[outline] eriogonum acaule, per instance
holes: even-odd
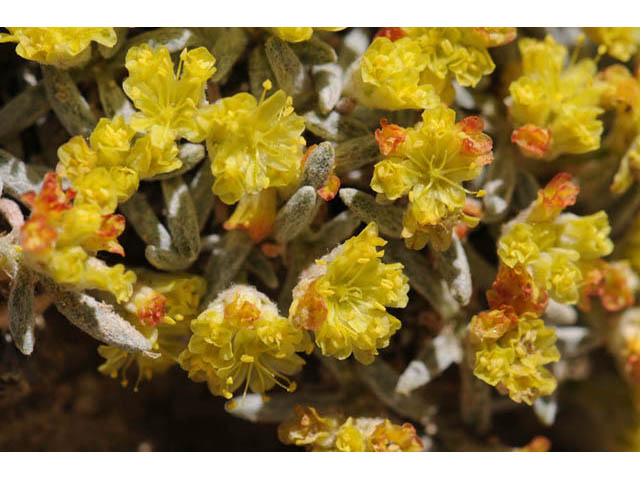
[[[549,395],[555,390],[557,383],[555,377],[543,366],[560,359],[560,354],[555,346],[556,335],[553,329],[547,328],[539,317],[544,311],[548,302],[547,292],[539,288],[525,269],[519,266],[512,269],[502,264],[491,290],[487,291],[487,299],[491,310],[481,312],[472,318],[469,331],[469,343],[474,353],[473,364],[473,372],[479,378],[498,389],[502,393],[508,393],[511,399],[519,403],[523,401],[530,405],[540,396]]]
[[[179,168],[182,162],[176,157],[178,152],[175,141],[183,138],[196,143],[202,142],[206,135],[201,117],[202,108],[205,104],[205,89],[208,79],[216,72],[215,59],[205,46],[182,51],[176,73],[168,48],[164,45],[154,49],[146,44],[128,49],[125,65],[130,75],[123,83],[123,89],[139,111],[131,117],[130,124],[135,132],[147,134],[150,145],[146,146],[154,155],[163,157],[168,164],[167,171]]]
[[[470,328],[470,341],[475,352],[474,365],[474,374],[503,393],[508,393],[511,399],[519,403],[524,402],[530,405],[539,397],[551,394],[556,389],[557,381],[544,365],[560,359],[560,354],[555,346],[556,335],[553,329],[545,327],[543,321],[534,314],[527,312],[518,317],[510,310],[490,310],[478,314],[473,317]]]
[[[417,436],[414,426],[408,423],[401,425],[391,423],[388,419],[363,417],[349,417],[345,420],[342,416],[336,415],[321,416],[315,408],[296,405],[294,409],[294,418],[284,422],[278,427],[278,435],[281,442],[306,447],[309,451],[358,452],[418,452],[423,450],[422,440]]]
[[[600,139],[603,129],[602,121],[597,117],[604,112],[599,103],[606,87],[595,80],[596,64],[592,59],[573,60],[566,66],[568,52],[565,46],[554,41],[550,35],[543,40],[528,38],[520,40],[519,47],[522,58],[522,75],[509,86],[510,96],[507,101],[511,118],[516,128],[510,138],[526,156],[547,161],[552,160],[563,154],[580,154],[597,150],[600,146]]]
[[[233,286],[222,292],[191,324],[192,335],[187,348],[180,355],[179,360],[183,369],[187,370],[190,378],[197,382],[207,382],[212,394],[231,398],[234,391],[243,385],[245,394],[249,388],[253,393],[263,393],[278,385],[289,391],[295,390],[296,384],[287,377],[299,372],[305,362],[297,352],[311,352],[313,345],[305,331],[296,327],[285,317],[280,316],[274,302],[251,286]]]
[[[117,39],[116,34],[113,28],[109,27],[7,27],[10,33],[0,33],[0,43],[11,42],[17,42],[16,53],[22,57],[42,64],[53,65],[60,68],[68,68],[78,66],[88,61],[91,53],[91,41],[109,47],[115,46]]]
[[[379,237],[377,225],[371,222],[359,235],[348,240],[320,259],[302,273],[300,280],[293,292],[293,302],[288,315],[294,325],[314,332],[315,341],[324,355],[345,359],[352,354],[361,363],[368,364],[372,362],[379,349],[387,346],[391,337],[401,326],[400,321],[386,311],[387,307],[404,308],[408,301],[408,279],[402,272],[403,267],[401,263],[385,264],[380,259],[384,253],[376,248],[386,245],[386,241]]]
[[[208,124],[207,148],[212,162],[212,172],[215,178],[213,191],[225,203],[232,204],[238,201],[243,195],[256,194],[270,187],[282,187],[294,181],[299,173],[305,139],[301,136],[305,126],[304,118],[295,113],[292,104],[292,100],[283,90],[279,90],[265,100],[265,94],[259,99],[248,93],[239,93],[231,97],[221,99],[215,104],[207,108],[206,117]],[[265,91],[271,89],[271,81],[265,81]]]
[[[408,194],[409,204],[403,219],[402,235],[408,248],[421,249],[429,242],[438,250],[446,250],[450,244],[452,229],[461,221],[470,226],[476,226],[479,220],[463,212],[468,192],[461,183],[479,176],[484,165],[492,163],[492,139],[482,132],[484,125],[480,117],[468,117],[456,123],[454,110],[441,106],[422,113],[422,122],[411,128],[404,129],[384,123],[376,135],[385,158],[376,164],[370,188],[390,200],[396,200]]]
[[[553,178],[546,187],[538,192],[538,197],[527,211],[523,212],[516,220],[507,226],[498,242],[498,254],[502,262],[512,268],[519,266],[525,267],[533,277],[539,288],[548,290],[550,297],[559,302],[573,305],[579,302],[582,290],[589,288],[589,279],[594,277],[587,274],[601,258],[610,254],[613,249],[613,244],[609,238],[610,228],[607,215],[604,211],[581,217],[570,213],[561,213],[564,208],[575,203],[578,192],[578,188],[568,173],[560,173]]]
[[[344,29],[346,27],[271,27],[270,31],[279,38],[285,41],[295,43],[309,40],[312,36],[314,31],[318,30],[323,31],[339,31]]]
[[[177,364],[178,356],[186,346],[189,336],[189,321],[197,315],[200,298],[204,295],[206,284],[203,278],[191,275],[138,271],[138,281],[135,285],[131,299],[118,310],[132,325],[148,339],[152,346],[151,354],[128,352],[116,347],[104,345],[98,347],[98,353],[106,360],[97,370],[116,379],[121,374],[123,387],[128,385],[127,371],[134,363],[137,369],[137,379],[134,386],[136,391],[141,380],[150,380],[154,374],[163,373],[172,366]]]
[[[20,240],[27,264],[51,277],[54,281],[74,289],[97,289],[111,292],[119,303],[128,300],[132,293],[136,275],[131,271],[126,271],[123,265],[108,266],[105,262],[94,256],[99,250],[124,255],[124,250],[116,240],[125,228],[125,217],[117,214],[104,214],[97,205],[79,202],[73,198],[77,195],[73,189],[62,189],[62,180],[57,174],[49,173],[45,178],[40,192],[27,192],[22,199],[31,209],[31,215],[22,228]]]
[[[589,37],[594,43],[598,44],[600,53],[606,53],[621,61],[626,62],[636,53],[640,44],[640,28],[636,27],[590,27],[584,29]]]
[[[513,41],[516,34],[514,28],[419,28],[384,28],[374,39],[362,58],[358,69],[353,72],[350,92],[363,104],[369,107],[393,110],[434,108],[442,102],[450,103],[454,95],[452,84],[453,78],[462,86],[475,86],[483,76],[491,73],[495,67],[487,49]]]

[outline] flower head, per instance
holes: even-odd
[[[223,202],[230,204],[237,202],[245,194],[256,194],[270,187],[278,187],[288,185],[298,177],[305,139],[301,136],[304,129],[304,118],[295,114],[292,105],[292,99],[280,89],[264,101],[264,96],[259,100],[249,93],[240,93],[228,98],[224,98],[207,110],[206,116],[209,123],[207,146],[212,163],[212,172],[215,178],[213,192],[220,197]],[[265,89],[271,88],[270,82],[266,82]]]
[[[363,417],[349,417],[345,420],[342,415],[332,415],[322,416],[312,407],[303,407],[297,404],[294,408],[294,418],[284,422],[278,427],[278,436],[282,443],[305,446],[312,451],[369,452],[418,452],[423,450],[422,440],[417,436],[414,426],[408,423],[401,425],[391,423],[388,419]]]
[[[182,138],[198,143],[204,140],[205,133],[201,119],[201,108],[205,102],[205,89],[207,81],[215,72],[215,58],[203,47],[182,51],[176,73],[167,46],[161,46],[154,49],[146,44],[129,48],[126,57],[126,66],[130,75],[123,83],[123,89],[139,111],[130,120],[131,126],[136,132],[148,134],[151,147],[163,151],[170,147],[177,139]]]
[[[640,44],[640,28],[636,27],[592,27],[584,29],[592,41],[599,45],[599,52],[608,54],[621,61],[626,62],[630,60],[631,56],[635,54]]]
[[[359,71],[354,72],[353,81],[353,93],[361,104],[373,108],[380,108],[390,110],[435,108],[441,103],[440,95],[450,100],[454,97],[451,89],[445,82],[439,82],[429,83],[422,78],[427,56],[422,52],[419,42],[410,38],[403,38],[393,41],[386,37],[379,37],[374,39],[362,58]]]
[[[429,108],[437,107],[441,102],[450,103],[454,95],[452,84],[454,77],[462,86],[475,86],[483,75],[491,74],[495,67],[487,49],[512,41],[515,37],[515,28],[466,28],[386,28],[379,32],[361,59],[359,70],[354,72],[352,90],[357,99],[366,106],[391,110]]]
[[[68,68],[77,66],[87,61],[90,56],[90,45],[92,41],[108,47],[114,46],[117,40],[116,34],[113,28],[107,27],[7,27],[10,33],[0,33],[0,43],[11,42],[17,42],[16,53],[26,59],[49,65],[53,65],[60,68]]]
[[[133,272],[125,270],[123,265],[109,266],[94,256],[100,250],[124,255],[124,251],[116,239],[124,231],[125,219],[121,215],[111,214],[103,214],[99,206],[74,201],[75,193],[72,189],[63,190],[60,176],[50,172],[45,178],[40,193],[28,192],[23,197],[23,201],[32,208],[31,216],[22,227],[20,240],[25,256],[25,260],[33,267],[52,277],[56,282],[80,289],[94,288],[111,292],[119,302],[125,301],[132,295],[132,286],[136,278]]]
[[[386,347],[390,338],[401,326],[400,321],[386,311],[386,307],[404,308],[408,301],[407,293],[409,289],[407,277],[402,273],[402,264],[383,264],[380,259],[384,253],[376,248],[386,244],[378,235],[377,225],[371,222],[359,235],[348,240],[320,259],[302,274],[300,281],[294,290],[289,316],[293,324],[314,332],[316,344],[321,348],[323,355],[344,359],[353,354],[358,361],[365,364],[373,362],[378,349]]]
[[[138,281],[135,285],[131,299],[118,312],[147,338],[152,346],[152,354],[134,353],[125,351],[116,347],[103,345],[98,348],[98,352],[106,361],[97,369],[104,374],[116,378],[121,375],[123,387],[128,385],[127,371],[135,365],[138,374],[134,387],[135,391],[142,380],[150,380],[154,374],[161,374],[177,363],[178,356],[185,347],[189,336],[189,321],[195,317],[200,299],[205,292],[205,281],[201,277],[181,274],[161,273],[139,270]]]
[[[510,85],[509,111],[516,128],[512,136],[512,141],[517,144],[525,155],[544,160],[551,160],[563,154],[577,154],[589,152],[599,148],[603,126],[598,117],[604,111],[600,106],[600,100],[605,88],[601,83],[595,81],[596,65],[592,59],[585,59],[564,68],[567,57],[567,49],[549,36],[543,41],[527,38],[520,40],[519,47],[522,57],[522,76]]]
[[[192,336],[187,347],[180,355],[179,360],[183,369],[187,370],[192,380],[202,382],[206,381],[212,394],[231,398],[233,392],[244,384],[244,393],[250,388],[252,392],[259,393],[265,392],[277,384],[290,391],[295,390],[295,384],[286,377],[299,372],[305,361],[296,352],[311,352],[312,345],[306,333],[292,325],[288,319],[280,316],[276,307],[266,296],[249,286],[236,286],[223,291],[214,302],[191,323]]]
[[[532,313],[526,313],[517,317],[507,309],[483,312],[473,317],[470,328],[471,336],[471,345],[475,352],[474,367],[474,374],[487,383],[498,388],[502,393],[508,393],[511,399],[519,403],[523,401],[530,405],[540,396],[549,395],[555,390],[557,383],[555,377],[543,366],[560,359],[560,354],[555,346],[556,335],[553,329],[545,327],[543,322]]]
[[[117,204],[127,200],[138,188],[139,180],[149,178],[157,174],[169,172],[179,167],[182,163],[177,158],[177,147],[172,142],[164,150],[153,147],[149,136],[137,138],[133,144],[135,132],[120,115],[112,119],[101,118],[91,135],[88,144],[83,137],[77,136],[72,138],[58,149],[59,162],[56,168],[57,172],[71,181],[78,195],[78,202],[96,204],[106,213],[115,211]]]
[[[591,262],[611,253],[614,245],[609,238],[610,228],[607,215],[604,211],[581,217],[568,213],[561,213],[565,207],[574,203],[578,190],[568,174],[560,173],[545,188],[540,190],[537,199],[527,211],[525,221],[513,224],[500,238],[498,244],[498,254],[502,262],[511,268],[522,267],[532,276],[538,288],[548,290],[549,296],[560,303],[575,304],[580,301],[580,291],[587,271],[591,269]]]
[[[391,132],[391,126],[383,124],[382,132],[378,136],[382,151],[389,151],[388,156],[376,164],[371,184],[373,190],[393,201],[408,194],[409,205],[404,217],[402,234],[409,248],[422,249],[429,240],[439,250],[445,250],[451,242],[451,231],[460,220],[472,226],[477,225],[477,218],[464,214],[467,190],[461,185],[463,181],[470,180],[479,175],[483,166],[492,161],[492,139],[482,132],[483,122],[479,117],[468,117],[456,124],[454,111],[442,106],[422,113],[422,122],[401,132],[397,129]]]

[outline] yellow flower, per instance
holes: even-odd
[[[233,214],[223,225],[226,230],[243,229],[247,230],[254,243],[258,243],[265,238],[271,233],[276,216],[277,202],[277,193],[274,188],[270,188],[255,194],[248,194],[242,197],[236,207]]]
[[[486,48],[507,43],[515,38],[515,29],[459,28],[388,28],[381,30],[362,57],[359,70],[354,71],[352,92],[360,102],[369,107],[393,110],[412,108],[434,108],[442,102],[451,103],[454,95],[452,84],[454,77],[462,86],[475,86],[483,75],[491,74],[495,66]]]
[[[386,347],[390,338],[401,326],[400,320],[386,312],[386,307],[404,308],[408,301],[408,279],[403,273],[401,263],[383,264],[380,259],[384,254],[376,248],[387,244],[378,234],[377,224],[371,222],[359,235],[348,240],[320,259],[303,273],[300,281],[293,291],[293,300],[289,315],[294,325],[314,331],[316,344],[321,348],[323,355],[344,359],[353,354],[358,361],[364,364],[372,363],[378,349]]]
[[[603,126],[598,117],[604,111],[600,107],[601,97],[606,88],[602,83],[593,81],[597,68],[594,60],[586,59],[576,62],[572,61],[565,69],[567,49],[549,36],[543,41],[527,38],[522,39],[518,44],[522,57],[522,76],[511,84],[508,102],[511,117],[516,127],[512,136],[512,142],[516,143],[524,154],[531,157],[546,160],[551,160],[563,154],[579,154],[593,151],[599,148]]]
[[[470,341],[475,352],[474,367],[474,375],[492,386],[496,386],[501,393],[508,393],[511,399],[519,403],[525,401],[529,406],[540,396],[550,395],[557,386],[556,378],[543,366],[560,359],[560,354],[555,346],[556,336],[554,329],[545,327],[543,322],[534,313],[526,313],[518,318],[507,310],[493,310],[486,312],[482,312],[472,318],[470,329]]]
[[[97,369],[102,373],[116,379],[121,374],[123,387],[128,385],[127,371],[135,363],[138,373],[134,388],[136,391],[141,380],[150,380],[154,374],[163,373],[176,363],[180,353],[186,347],[189,336],[189,322],[197,313],[198,304],[206,286],[203,278],[189,275],[153,272],[140,270],[138,274],[138,282],[134,288],[134,292],[130,300],[119,312],[147,338],[152,346],[152,355],[127,352],[116,347],[108,346],[98,346],[98,352],[106,361]]]
[[[294,113],[291,98],[280,89],[264,101],[264,96],[258,101],[252,94],[242,93],[221,100],[207,109],[206,116],[209,123],[209,135],[207,139],[207,147],[212,163],[212,172],[215,178],[213,191],[225,203],[232,204],[238,201],[243,195],[256,194],[268,188],[288,185],[298,177],[305,139],[301,136],[304,129],[304,118]],[[268,80],[265,84],[265,89],[272,88]]]
[[[468,117],[455,124],[455,111],[442,106],[422,113],[422,122],[407,130],[400,136],[396,131],[396,141],[392,150],[388,150],[387,136],[382,133],[378,136],[383,151],[389,151],[389,155],[376,164],[371,184],[373,190],[393,201],[408,194],[409,205],[404,217],[402,234],[409,248],[422,249],[429,240],[437,250],[445,250],[450,245],[452,228],[461,220],[471,227],[477,225],[477,219],[463,213],[468,191],[462,186],[462,182],[477,177],[485,165],[493,160],[491,138],[482,133],[483,121],[478,117]],[[383,130],[390,127],[384,123]]]
[[[440,79],[448,79],[450,83],[453,76],[460,85],[475,87],[482,77],[493,72],[495,66],[487,49],[508,43],[515,39],[516,33],[515,28],[499,28],[465,27],[459,28],[439,27],[435,28],[417,27],[404,29],[410,38],[416,38],[420,43],[423,51],[427,57],[427,67],[431,74]]]
[[[174,320],[180,322],[186,319],[191,319],[197,315],[200,300],[204,295],[206,288],[206,281],[201,277],[194,275],[171,273],[163,273],[157,272],[145,271],[138,274],[139,280],[166,298],[166,314]]]
[[[498,244],[498,256],[509,268],[524,267],[533,277],[538,288],[548,290],[550,297],[561,303],[576,304],[580,299],[580,288],[591,262],[611,253],[614,245],[609,238],[610,228],[607,215],[604,211],[582,217],[567,213],[561,213],[564,208],[575,203],[578,189],[573,183],[569,174],[560,173],[543,189],[539,191],[538,197],[527,211],[524,221],[513,224],[500,238]]]
[[[152,145],[149,135],[136,139],[132,147],[135,132],[120,115],[112,119],[101,118],[91,135],[88,144],[83,137],[77,136],[72,138],[58,149],[59,162],[56,169],[58,173],[69,179],[77,192],[77,202],[96,204],[101,207],[105,214],[115,211],[117,204],[126,201],[138,188],[140,179],[144,179],[180,168],[181,162],[177,157],[178,148],[174,143],[168,143],[163,150]]]
[[[130,75],[123,83],[123,89],[139,111],[130,120],[131,126],[136,132],[148,134],[151,145],[160,151],[166,150],[180,137],[196,143],[203,141],[205,136],[201,119],[201,108],[205,102],[205,89],[207,81],[215,72],[215,59],[206,48],[202,47],[190,50],[184,49],[180,55],[180,61],[176,73],[167,47],[161,46],[154,49],[146,44],[129,48],[126,57],[126,66]],[[182,164],[176,158],[177,168]]]
[[[113,28],[105,27],[6,27],[10,34],[0,33],[0,43],[11,42],[17,42],[16,53],[26,59],[49,65],[53,65],[60,68],[68,68],[80,65],[90,59],[90,45],[92,41],[108,47],[114,46],[117,40],[116,34]]]
[[[377,37],[371,44],[362,58],[359,71],[354,74],[353,92],[360,103],[371,108],[378,108],[390,110],[434,108],[440,104],[440,94],[451,100],[452,93],[449,89],[442,91],[448,86],[440,81],[434,84],[425,82],[422,78],[422,74],[426,60],[426,56],[421,50],[419,42],[409,38],[402,38],[394,42],[385,37]]]
[[[284,422],[278,427],[278,435],[281,442],[301,446],[305,446],[312,451],[365,452],[418,452],[423,450],[422,440],[417,436],[414,426],[408,423],[401,425],[393,424],[387,419],[363,417],[349,417],[345,420],[341,415],[332,415],[322,416],[312,407],[303,407],[297,404],[294,408],[294,418]]]
[[[608,54],[621,61],[626,62],[630,60],[631,56],[635,54],[640,44],[640,28],[636,27],[592,27],[584,29],[591,40],[595,43],[599,45],[599,52]]]
[[[99,206],[73,201],[76,193],[71,189],[63,190],[60,177],[53,173],[48,173],[45,178],[40,193],[29,192],[23,196],[23,201],[32,208],[31,215],[22,227],[20,240],[27,263],[52,277],[56,282],[79,289],[98,289],[111,292],[119,302],[125,301],[132,295],[132,286],[136,279],[135,273],[125,270],[123,265],[107,266],[103,261],[91,256],[102,250],[124,255],[124,251],[116,239],[125,228],[124,216],[112,214],[103,214]]]
[[[314,30],[335,31],[343,30],[346,27],[270,27],[271,32],[279,38],[285,41],[294,43],[309,40],[313,34]]]
[[[256,393],[265,392],[277,384],[291,392],[295,389],[295,384],[286,377],[298,373],[305,362],[296,352],[311,351],[312,345],[306,333],[292,325],[288,319],[280,316],[276,307],[266,296],[249,286],[234,286],[222,292],[191,324],[192,335],[187,348],[179,356],[181,367],[189,372],[189,378],[198,382],[206,381],[212,394],[231,398],[234,391],[244,384],[244,394],[249,388]]]

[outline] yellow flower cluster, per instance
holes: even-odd
[[[60,68],[68,68],[78,66],[89,60],[91,52],[90,45],[92,41],[108,47],[114,46],[117,40],[116,34],[113,28],[105,27],[7,27],[10,33],[0,33],[0,43],[17,42],[16,53],[26,59],[49,65],[53,65]]]
[[[482,133],[483,121],[478,117],[468,117],[456,124],[453,109],[441,106],[422,113],[422,122],[407,130],[384,124],[382,130],[376,135],[385,158],[376,164],[370,188],[392,201],[408,195],[409,205],[404,216],[402,234],[408,248],[421,249],[429,242],[438,250],[446,250],[451,242],[451,232],[460,220],[469,226],[477,226],[478,219],[468,215],[463,211],[468,193],[461,183],[479,176],[483,166],[491,162],[493,158],[491,138]],[[394,129],[388,133],[384,131]]]
[[[386,312],[386,307],[403,308],[408,304],[408,279],[402,272],[401,263],[385,264],[380,260],[384,253],[376,248],[387,244],[379,235],[376,223],[370,223],[359,235],[348,240],[320,259],[302,274],[300,281],[293,291],[293,302],[288,315],[294,325],[313,331],[316,343],[324,355],[344,359],[353,354],[358,361],[364,364],[372,363],[378,349],[387,347],[390,338],[401,326],[400,320]]]
[[[640,28],[636,27],[592,27],[584,29],[591,40],[595,43],[599,45],[599,53],[607,53],[613,57],[624,62],[629,61],[632,55],[636,53],[640,44]]]
[[[205,113],[207,128],[207,147],[212,163],[212,172],[215,178],[213,191],[225,203],[232,204],[249,194],[256,194],[270,187],[280,187],[290,184],[298,177],[305,139],[301,136],[305,126],[304,118],[296,114],[292,106],[292,100],[283,90],[279,90],[265,100],[265,92],[259,101],[253,95],[246,93],[239,93],[231,97],[224,98],[206,109]],[[264,85],[265,91],[271,89],[271,82],[267,80]]]
[[[215,59],[205,47],[182,51],[176,73],[167,47],[161,46],[154,50],[147,43],[128,49],[125,65],[129,72],[129,76],[123,83],[123,88],[138,110],[130,120],[131,128],[138,133],[146,133],[148,137],[146,151],[157,157],[162,158],[162,163],[169,172],[182,164],[177,158],[176,140],[182,138],[198,143],[203,141],[207,133],[203,126],[205,122],[201,118],[203,114],[202,108],[205,102],[205,88],[208,80],[215,72]]]
[[[285,41],[295,43],[309,40],[315,30],[326,31],[339,31],[344,29],[346,27],[271,27],[270,30],[275,36]]]
[[[525,267],[533,277],[538,287],[549,291],[549,296],[560,303],[573,304],[578,303],[582,290],[588,288],[590,275],[587,274],[601,258],[611,253],[614,245],[609,238],[610,228],[607,215],[604,211],[581,217],[567,213],[560,214],[564,208],[575,203],[578,187],[572,182],[570,174],[560,173],[553,178],[547,186],[539,191],[537,199],[525,213],[523,221],[518,221],[503,233],[498,243],[498,254],[502,262],[512,268],[519,266]]]
[[[292,325],[288,319],[279,315],[277,308],[266,296],[249,286],[234,286],[222,292],[191,324],[192,335],[187,348],[179,356],[180,366],[189,372],[189,378],[197,382],[207,382],[212,394],[231,398],[234,391],[244,384],[244,394],[250,388],[252,392],[263,393],[277,384],[289,391],[293,391],[297,385],[286,377],[298,373],[305,362],[297,353],[305,350],[309,354],[313,347],[306,332]]]
[[[603,84],[595,81],[596,63],[590,59],[584,59],[575,63],[573,59],[565,69],[568,54],[566,47],[555,42],[552,37],[547,36],[544,41],[526,38],[519,41],[519,47],[522,58],[522,76],[510,85],[509,110],[513,122],[517,128],[513,132],[511,139],[525,155],[537,159],[552,160],[563,154],[578,154],[590,152],[599,148],[603,125],[598,116],[604,112],[600,105],[601,98],[606,88]]]
[[[491,73],[495,67],[487,49],[510,42],[515,38],[516,33],[514,28],[493,29],[489,28],[422,28],[394,28],[382,29],[362,57],[359,70],[353,73],[353,93],[360,102],[368,107],[392,110],[434,108],[442,102],[450,103],[454,96],[452,83],[453,78],[462,86],[475,86],[482,77]]]
[[[20,240],[26,262],[32,267],[50,276],[58,283],[80,289],[92,288],[111,292],[119,303],[128,300],[131,295],[136,277],[132,271],[125,271],[124,265],[109,266],[94,256],[100,250],[124,255],[124,251],[116,239],[124,231],[125,221],[123,216],[110,213],[104,214],[98,205],[73,200],[76,194],[72,189],[63,190],[61,177],[53,173],[48,173],[45,178],[41,190],[38,194],[32,191],[25,194],[22,199],[31,209],[31,216],[22,227]]]
[[[481,312],[473,317],[470,325],[469,336],[470,345],[475,354],[473,361],[474,375],[498,389],[502,393],[508,393],[513,401],[531,404],[540,396],[551,394],[556,389],[557,382],[551,373],[543,367],[547,364],[559,360],[560,354],[555,346],[556,338],[554,330],[546,327],[539,317],[545,310],[548,302],[547,292],[537,286],[527,271],[521,266],[510,268],[502,264],[491,290],[487,291],[487,299],[491,310]]]
[[[476,353],[474,361],[474,375],[491,385],[496,386],[501,393],[508,393],[511,399],[518,403],[524,402],[530,405],[540,396],[550,395],[555,389],[557,384],[555,377],[543,366],[560,359],[560,354],[555,346],[556,338],[554,330],[544,326],[544,322],[534,314],[527,312],[518,317],[512,312],[502,310],[493,310],[486,312],[482,312],[472,318],[470,329],[470,341]]]
[[[182,164],[177,155],[176,139],[181,138],[199,142],[204,140],[200,107],[204,100],[204,88],[207,80],[215,71],[213,65],[215,60],[204,47],[181,51],[177,77],[167,47],[159,47],[154,51],[147,44],[129,49],[126,64],[131,76],[124,81],[124,89],[141,111],[133,115],[128,125],[123,117],[102,118],[90,136],[89,145],[82,136],[75,136],[59,148],[57,172],[70,180],[78,193],[78,201],[98,205],[104,213],[114,212],[118,204],[126,200],[138,189],[139,181],[178,169]]]
[[[391,423],[388,419],[361,417],[356,418],[350,417],[346,419],[336,415],[320,416],[315,408],[296,405],[294,409],[294,418],[281,424],[278,429],[278,435],[282,443],[306,447],[312,451],[355,452],[419,452],[423,450],[423,445],[413,426],[408,423],[401,425]]]
[[[103,374],[116,378],[121,374],[123,387],[128,385],[127,372],[132,365],[136,365],[138,374],[134,389],[138,388],[139,383],[143,380],[150,380],[154,374],[163,373],[177,362],[179,353],[185,348],[189,333],[189,321],[197,315],[200,298],[204,295],[206,286],[204,279],[197,276],[139,271],[137,283],[130,301],[126,303],[120,313],[145,336],[153,347],[151,354],[131,353],[112,346],[100,346],[97,351],[106,361],[97,369]]]

